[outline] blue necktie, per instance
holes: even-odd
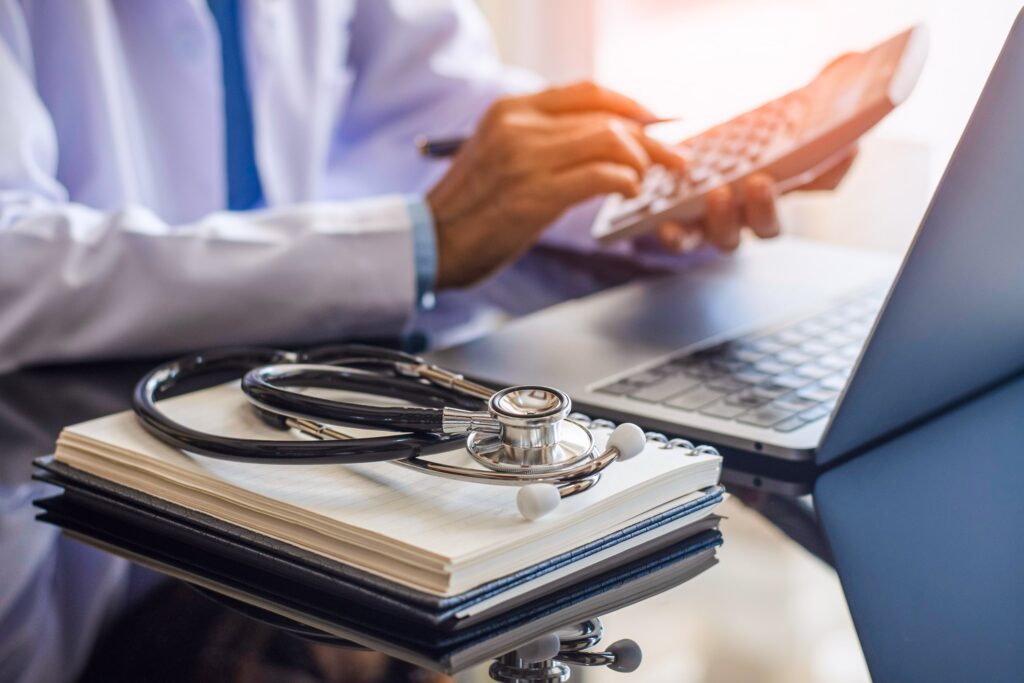
[[[232,210],[250,210],[262,200],[263,195],[255,159],[252,121],[240,39],[238,0],[207,0],[219,30],[223,66],[226,157],[228,188],[228,208]]]

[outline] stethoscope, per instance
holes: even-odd
[[[643,659],[642,648],[632,639],[622,639],[612,643],[602,650],[595,650],[604,637],[604,626],[599,616],[572,623],[537,638],[495,658],[488,670],[490,679],[504,683],[565,683],[572,678],[572,667],[604,667],[622,673],[634,673],[640,666]],[[196,590],[218,603],[223,604],[252,618],[298,637],[347,649],[369,651],[369,647],[333,635],[239,600],[222,595],[210,589],[196,586]]]
[[[585,667],[605,667],[621,673],[632,673],[638,669],[642,661],[642,650],[635,641],[628,639],[617,640],[602,651],[588,649],[597,646],[604,637],[604,628],[600,619],[595,617],[568,626],[539,638],[497,658],[489,667],[488,673],[493,680],[508,683],[563,683],[571,678],[570,665]]]
[[[386,461],[434,475],[478,483],[518,486],[517,505],[521,515],[533,521],[553,511],[561,499],[593,488],[608,465],[634,457],[644,449],[647,438],[638,426],[624,422],[613,429],[602,452],[597,449],[588,421],[571,414],[572,402],[563,391],[538,385],[514,386],[495,391],[408,353],[362,345],[340,345],[302,353],[264,348],[237,348],[208,351],[170,361],[151,370],[136,384],[132,407],[145,429],[167,444],[190,453],[243,462],[283,464],[350,464]],[[244,372],[240,387],[261,418],[272,426],[314,438],[286,440],[239,439],[196,431],[171,419],[156,404],[180,383],[200,376],[229,371]],[[301,391],[312,388],[339,390],[396,399],[410,405],[392,406],[328,399]],[[454,450],[462,445],[480,468],[459,466],[426,459],[429,455]],[[395,435],[354,438],[337,426],[390,430]],[[687,442],[677,440],[692,451],[702,451]]]

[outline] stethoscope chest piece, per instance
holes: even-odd
[[[548,473],[561,471],[594,457],[595,453],[593,436],[585,426],[568,418],[572,407],[570,397],[555,389],[538,386],[515,386],[498,391],[488,400],[488,411],[496,423],[497,432],[479,430],[471,432],[467,440],[467,451],[483,467],[496,471],[519,473]]]

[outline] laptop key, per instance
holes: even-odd
[[[758,407],[767,403],[772,399],[757,395],[752,389],[747,389],[730,395],[724,400],[731,405],[744,406],[748,408]]]
[[[833,330],[819,338],[821,342],[835,348],[842,347],[854,340],[855,338],[845,334],[838,330]]]
[[[710,388],[722,391],[728,393],[734,392],[749,386],[749,385],[739,381],[727,375],[724,375],[720,377],[708,380],[706,383]]]
[[[796,347],[802,352],[812,356],[813,357],[818,357],[826,354],[832,351],[833,347],[822,343],[816,339],[812,339]]]
[[[787,346],[770,337],[766,337],[764,338],[756,339],[749,341],[749,348],[751,348],[766,354],[775,354],[785,349]]]
[[[648,370],[632,376],[627,380],[637,385],[644,385],[656,381],[662,377],[660,373],[650,370]]]
[[[791,432],[807,424],[807,421],[797,415],[784,420],[774,425],[772,429],[782,432]]]
[[[813,385],[796,391],[799,397],[819,402],[829,401],[837,397],[838,393],[837,391],[824,388],[819,385]]]
[[[748,348],[740,348],[732,352],[732,357],[743,362],[752,363],[766,358],[768,354],[762,351]]]
[[[732,378],[747,385],[754,385],[759,384],[770,378],[770,375],[752,370],[745,370],[731,375]]]
[[[690,364],[682,366],[682,372],[692,377],[700,379],[707,379],[722,375],[722,371],[715,368],[711,365],[709,361],[702,359],[693,359]]]
[[[797,325],[796,329],[809,337],[816,337],[827,332],[828,327],[813,318]]]
[[[698,358],[708,359],[720,356],[724,354],[728,348],[728,343],[723,343],[703,348],[692,352],[691,357]]]
[[[821,379],[835,372],[834,369],[821,366],[817,364],[810,364],[796,368],[794,372],[799,375],[812,379]]]
[[[793,411],[787,411],[771,405],[767,405],[748,411],[737,419],[741,422],[758,426],[768,427],[777,423],[794,415]]]
[[[756,371],[765,373],[769,375],[776,375],[784,373],[790,370],[791,366],[770,359],[766,359],[757,363],[753,366]]]
[[[859,354],[862,346],[861,344],[849,344],[840,348],[835,351],[836,354],[847,359],[852,363]]]
[[[814,360],[814,357],[794,349],[790,349],[779,353],[775,357],[776,360],[787,365],[801,365]]]
[[[794,393],[776,399],[772,404],[785,410],[800,411],[806,410],[819,404],[820,402],[801,397]]]
[[[774,384],[792,389],[799,389],[813,382],[812,379],[798,375],[794,373],[786,373],[786,374],[775,376],[772,380]]]
[[[838,354],[828,354],[817,359],[818,364],[830,368],[837,369],[842,369],[850,366],[853,360]]]
[[[742,361],[724,358],[720,358],[710,361],[711,367],[727,373],[733,373],[741,371],[747,368],[748,364]]]
[[[660,403],[671,397],[684,392],[697,386],[701,383],[698,379],[682,374],[678,374],[665,377],[630,394],[632,398],[649,402]]]
[[[847,382],[847,378],[837,374],[825,378],[820,382],[820,386],[825,389],[839,392],[844,388]]]
[[[615,395],[623,395],[628,394],[636,390],[641,386],[630,379],[624,379],[602,387],[597,388],[597,392]]]
[[[721,399],[702,408],[700,412],[707,415],[727,419],[731,419],[747,411],[749,407],[730,404]]]
[[[666,405],[687,410],[696,410],[725,396],[725,392],[718,391],[705,386],[700,386],[675,397],[665,402]]]
[[[800,417],[809,422],[825,417],[831,413],[831,409],[824,405],[819,405],[799,414]]]
[[[791,388],[776,384],[770,380],[755,387],[751,390],[757,395],[769,399],[775,399],[791,392]]]
[[[800,344],[808,340],[809,336],[795,329],[786,329],[775,334],[774,338],[778,341],[783,344],[792,346]]]

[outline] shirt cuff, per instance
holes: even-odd
[[[407,208],[412,225],[414,249],[416,299],[420,308],[427,309],[433,308],[435,302],[434,289],[437,273],[437,244],[435,223],[429,206],[422,196],[410,196],[406,198]]]

